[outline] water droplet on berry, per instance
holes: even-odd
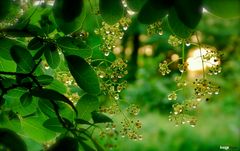
[[[159,31],[158,35],[159,33],[159,35],[163,35],[163,31],[161,31],[163,30]]]
[[[123,29],[124,30],[126,31],[128,28],[127,26],[124,26]]]
[[[187,47],[191,45],[188,41],[186,44]]]
[[[106,56],[109,56],[110,52],[108,51],[104,52],[105,57]]]

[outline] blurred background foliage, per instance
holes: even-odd
[[[118,146],[112,149],[118,151],[219,151],[221,146],[229,146],[236,147],[240,150],[239,144],[240,140],[240,81],[239,77],[240,73],[240,23],[239,19],[223,19],[208,13],[204,13],[202,19],[197,28],[199,32],[201,43],[215,47],[220,51],[224,53],[224,55],[221,65],[223,69],[221,75],[212,80],[221,86],[220,94],[215,96],[206,102],[203,102],[197,110],[196,116],[198,121],[196,127],[191,127],[187,125],[183,125],[176,127],[173,123],[168,120],[169,113],[172,109],[172,102],[167,99],[167,95],[176,88],[173,78],[180,73],[177,69],[177,63],[171,66],[172,73],[163,77],[158,71],[158,67],[159,63],[166,59],[170,59],[175,54],[180,54],[180,50],[174,48],[168,44],[168,38],[171,33],[164,31],[163,35],[159,35],[147,36],[146,26],[139,23],[134,17],[132,24],[126,32],[122,42],[116,50],[115,48],[115,54],[120,56],[128,60],[129,73],[127,78],[128,82],[128,87],[121,95],[122,105],[133,103],[139,105],[141,109],[139,117],[143,124],[141,131],[143,137],[143,141],[134,141],[119,137],[115,140],[110,140]],[[84,23],[83,28],[90,35],[87,39],[93,48],[100,43],[100,38],[95,35],[93,31],[98,27],[94,14],[89,13],[87,20]],[[30,151],[39,151],[43,146],[24,136],[23,137]],[[178,97],[179,102],[184,99],[188,92],[185,92]],[[186,54],[195,48],[189,45],[186,49]],[[98,140],[104,144],[106,140]],[[94,137],[98,137],[97,132]],[[189,71],[190,74],[195,71]],[[119,120],[116,117],[115,121]]]
[[[120,138],[116,140],[117,146],[115,150],[148,151],[219,151],[221,146],[225,146],[236,147],[232,150],[240,150],[239,146],[240,138],[240,81],[239,77],[240,71],[240,41],[239,20],[225,20],[212,15],[206,12],[198,27],[201,35],[201,40],[203,44],[207,44],[215,47],[220,51],[224,53],[223,61],[221,62],[222,72],[218,77],[212,80],[221,86],[220,94],[210,99],[210,101],[202,103],[197,111],[197,118],[198,122],[195,128],[183,125],[177,127],[172,123],[168,121],[169,112],[171,111],[173,102],[168,100],[167,96],[175,87],[173,80],[176,74],[180,74],[176,67],[172,67],[174,72],[167,76],[161,76],[158,71],[158,63],[174,54],[179,52],[173,48],[167,43],[168,33],[164,33],[164,36],[155,35],[151,37],[145,37],[140,43],[141,47],[138,52],[136,75],[135,80],[129,83],[127,88],[122,95],[123,100],[132,103],[140,105],[141,110],[140,119],[143,124],[142,135],[143,133],[143,141],[131,141]],[[178,100],[183,100],[186,94],[182,94]],[[140,39],[145,36],[141,32]]]

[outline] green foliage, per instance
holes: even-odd
[[[0,128],[0,137],[1,135],[0,142],[0,146],[1,150],[6,150],[17,151],[21,150],[22,151],[27,151],[27,149],[26,145],[19,135],[18,136],[15,132],[8,129],[2,128]]]
[[[99,0],[99,7],[100,13],[104,21],[109,24],[113,24],[115,23],[123,17],[123,10],[122,1],[120,0]]]
[[[96,95],[100,93],[100,88],[98,78],[96,74],[89,64],[83,59],[81,57],[74,55],[70,55],[65,57],[68,64],[69,69],[72,75],[76,81],[79,87],[80,87],[85,91],[90,94]]]
[[[142,140],[142,136],[137,132],[142,126],[140,120],[133,118],[138,115],[140,110],[139,105],[129,104],[137,99],[142,105],[146,103],[147,98],[149,106],[158,106],[159,98],[163,98],[169,90],[169,81],[149,78],[151,74],[156,72],[158,62],[162,59],[164,52],[168,51],[171,56],[174,48],[178,53],[181,45],[182,53],[181,59],[184,63],[185,45],[196,32],[199,22],[205,19],[206,15],[202,11],[203,7],[215,15],[225,18],[239,18],[239,4],[238,0],[216,2],[216,0],[199,0],[195,1],[187,0],[101,0],[97,1],[71,0],[55,0],[53,6],[46,1],[41,1],[40,5],[33,6],[33,1],[15,1],[5,0],[0,2],[0,129],[0,150],[32,150],[31,143],[49,146],[40,149],[51,151],[71,150],[100,151],[114,147],[109,140],[120,135],[135,140]],[[219,88],[201,79],[193,84],[195,95],[205,97],[212,93],[218,93]],[[130,91],[124,93],[126,97],[130,93],[129,102],[123,102],[124,97],[121,92],[126,88],[127,80],[125,76],[128,72],[127,67],[134,69],[132,75],[146,78],[144,80],[137,80],[130,84]],[[169,56],[168,61],[159,64],[159,71],[165,75],[172,76],[173,67],[168,66],[172,63]],[[178,115],[196,104],[180,102],[173,106],[174,114]],[[147,63],[147,50],[151,51],[153,61],[146,66],[152,73],[145,72],[141,69],[142,65]],[[169,94],[169,100],[181,99],[176,90]],[[172,103],[161,102],[160,106],[169,112]],[[221,69],[218,65],[206,72],[213,74],[219,73]],[[188,147],[191,143],[183,143],[179,148],[183,150]],[[217,53],[206,52],[214,57],[218,59]],[[124,118],[119,120],[114,120],[116,114]],[[205,62],[210,60],[208,55],[203,55]],[[183,72],[185,67],[183,63],[178,68]],[[144,38],[146,31],[150,34],[149,38]],[[146,44],[152,50],[143,48]],[[189,123],[195,126],[195,119]],[[109,143],[101,146],[106,139]],[[200,43],[192,42],[201,48]],[[200,29],[204,26],[200,22]],[[24,12],[19,11],[20,7]],[[121,127],[121,132],[117,130]],[[182,80],[177,82],[181,84]],[[135,94],[139,96],[134,98]]]

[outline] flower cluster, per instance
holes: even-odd
[[[164,77],[167,73],[168,75],[171,71],[168,66],[168,65],[167,61],[163,61],[163,63],[160,63],[159,66],[159,71]]]
[[[200,79],[196,79],[193,83],[193,84],[195,87],[194,89],[196,97],[198,98],[202,98],[202,97],[210,95],[215,94],[217,95],[219,92],[220,87],[216,85],[210,81],[206,79],[202,79],[204,78]]]
[[[193,110],[196,109],[199,103],[199,101],[195,100],[188,100],[183,103],[181,104],[174,104],[173,107],[173,112],[170,112],[171,116],[170,114],[169,119],[170,121],[174,121],[176,125],[177,126],[181,124],[189,123],[191,126],[195,126],[196,124],[196,119],[192,116],[187,113],[188,112]]]
[[[128,74],[127,67],[127,65],[120,57],[113,62],[112,63],[109,67],[105,68],[99,68],[97,72],[98,75],[101,80],[100,85],[102,92],[106,95],[108,95],[112,97],[116,100],[120,99],[119,98],[119,94],[122,90],[126,88],[127,84],[127,81],[123,79],[126,74]]]
[[[125,119],[125,120],[121,122],[122,128],[120,132],[120,133],[122,137],[126,137],[126,136],[130,139],[134,140],[138,141],[136,140],[141,140],[143,139],[142,135],[138,134],[138,129],[142,128],[142,122],[141,124],[140,120],[135,120],[137,121],[132,120],[130,121],[127,119]]]
[[[160,21],[158,21],[152,24],[148,25],[147,30],[148,35],[152,35],[156,34],[163,35],[163,30],[161,26],[162,26],[162,22]]]
[[[131,23],[131,19],[126,17],[122,17],[116,24],[112,25],[110,25],[104,22],[102,22],[102,27],[100,29],[96,29],[95,32],[97,35],[101,35],[102,36],[102,40],[104,41],[100,47],[100,48],[104,53],[105,56],[108,56],[110,52],[111,52],[113,48],[115,48],[119,40],[121,40],[123,38],[124,32],[125,31],[127,30],[130,23]]]
[[[168,41],[168,42],[171,46],[176,47],[180,45],[181,43],[182,45],[182,40],[177,38],[176,36],[170,35]]]

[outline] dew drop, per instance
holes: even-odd
[[[186,44],[187,47],[191,45],[188,41]]]
[[[109,56],[110,52],[108,51],[104,52],[105,57],[106,56]]]
[[[123,29],[124,30],[126,31],[128,28],[127,26],[124,26]]]

